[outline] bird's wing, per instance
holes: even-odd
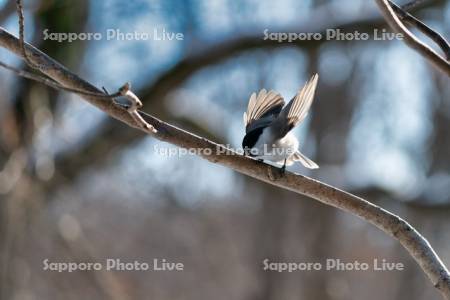
[[[306,117],[313,100],[318,80],[318,74],[315,74],[303,87],[296,95],[281,111],[276,119],[271,126],[280,138],[287,134],[290,130],[303,120]]]
[[[272,90],[268,92],[263,88],[258,94],[254,93],[251,96],[249,100],[247,112],[244,113],[244,123],[247,132],[251,124],[257,120],[271,116],[277,116],[281,111],[284,104],[284,100],[282,96],[278,93]]]

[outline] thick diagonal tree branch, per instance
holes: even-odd
[[[219,164],[262,181],[299,194],[304,195],[353,214],[376,226],[399,241],[417,262],[430,279],[434,286],[440,290],[446,299],[450,299],[450,276],[448,270],[425,238],[403,219],[361,198],[311,178],[290,172],[286,172],[284,176],[273,176],[278,172],[277,168],[238,154],[223,146],[173,126],[145,113],[140,112],[143,118],[158,131],[151,133],[154,138],[188,149],[198,149],[197,153],[208,161]],[[62,65],[30,45],[26,43],[25,48],[28,58],[33,63],[41,66],[44,74],[64,86],[74,89],[82,89],[88,92],[101,93],[98,89],[71,72]],[[83,98],[112,117],[134,128],[150,133],[140,126],[124,107],[107,98],[94,97],[83,93]],[[23,53],[18,39],[0,27],[0,46],[5,48],[23,58]]]
[[[438,69],[450,76],[450,62],[437,53],[431,48],[427,45],[422,42],[407,29],[400,19],[402,16],[397,15],[394,10],[402,10],[398,7],[394,9],[390,4],[390,0],[375,0],[379,7],[385,19],[389,25],[395,32],[403,34],[405,43],[410,47],[415,50],[420,54],[427,59]],[[430,36],[434,40],[436,40],[436,36],[440,36],[439,34]],[[418,28],[423,32],[423,26]]]

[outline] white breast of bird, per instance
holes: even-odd
[[[287,159],[286,164],[291,166],[294,162],[292,157],[299,147],[299,142],[293,133],[289,132],[283,138],[279,139],[275,139],[271,132],[270,128],[265,128],[263,132],[257,142],[253,148],[257,154],[256,158],[271,161],[283,165],[285,159]]]

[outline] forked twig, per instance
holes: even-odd
[[[439,45],[445,49],[448,45],[448,42],[442,43],[446,40],[430,28],[424,24],[418,25],[419,24],[417,19],[411,17],[399,7],[393,8],[392,2],[389,0],[375,0],[379,7],[385,19],[389,25],[395,32],[403,34],[405,43],[431,62],[434,66],[449,76],[450,76],[450,62],[445,58],[440,55],[427,45],[421,41],[413,34],[408,30],[401,20],[402,16],[409,22],[415,26],[419,26],[418,29],[428,35],[431,34],[430,38],[433,38],[434,41],[439,41]],[[402,11],[400,16],[400,10]],[[446,49],[444,52],[447,53]]]

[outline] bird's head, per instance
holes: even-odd
[[[255,156],[254,150],[253,152],[252,150],[253,148],[256,144],[263,131],[263,128],[259,128],[248,132],[247,133],[244,137],[242,143],[242,147],[244,151],[244,154],[248,156]]]

